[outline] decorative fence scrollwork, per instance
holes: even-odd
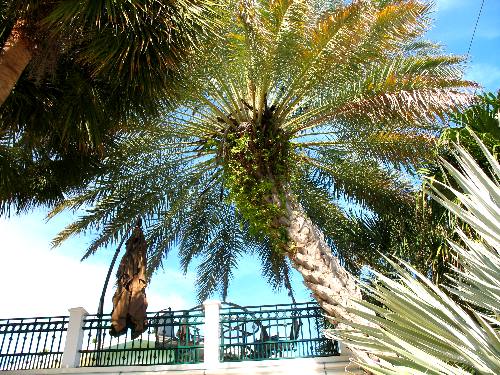
[[[221,326],[221,361],[235,361],[330,356],[339,354],[338,344],[324,337],[322,332],[327,324],[318,305],[311,303],[288,304],[261,306],[251,306],[243,307],[227,302],[220,312]]]
[[[80,337],[83,331],[83,344],[79,354],[75,356],[79,347],[67,348],[68,353],[63,353],[70,319],[66,316],[37,318],[9,319],[0,319],[0,371],[54,368],[60,368],[63,360],[65,364],[73,357],[76,366],[85,367],[147,365],[192,364],[204,362],[205,347],[204,337],[205,315],[202,305],[189,310],[173,311],[169,309],[147,314],[148,329],[133,341],[129,332],[119,337],[113,337],[108,334],[111,327],[110,315],[86,315],[80,327],[81,315],[76,326],[82,329],[75,334],[73,322],[71,337]],[[219,319],[211,317],[207,324],[215,326],[219,321],[220,345],[217,349],[218,341],[210,341],[214,346],[210,352],[217,358],[218,348],[220,362],[235,361],[329,356],[340,354],[337,343],[323,337],[323,333],[326,323],[318,304],[306,303],[243,307],[229,303],[224,303],[219,312]]]

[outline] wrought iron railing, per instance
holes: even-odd
[[[202,326],[204,322],[204,309],[200,306],[193,309],[177,311],[164,310],[147,314],[148,326],[147,330],[138,337],[132,340],[129,331],[123,336],[113,337],[108,334],[111,327],[110,314],[104,315],[101,320],[95,315],[90,315],[85,318],[83,327],[84,335],[84,344],[81,353],[80,367],[139,365],[184,364],[199,363],[203,361],[203,341]]]
[[[118,337],[110,336],[109,331],[111,327],[109,314],[100,317],[77,312],[70,320],[67,316],[0,320],[0,371],[14,371],[31,369],[60,368],[63,361],[65,366],[95,367],[103,366],[191,364],[204,362],[204,331],[205,317],[202,305],[189,310],[173,311],[169,309],[147,314],[147,330],[134,340],[130,336],[130,332]],[[322,337],[326,322],[317,304],[309,303],[241,307],[227,302],[219,311],[220,325],[220,361],[235,361],[329,356],[339,354],[337,343]],[[213,350],[219,344],[210,336],[206,345],[214,345]],[[210,318],[209,326],[214,327],[218,320]],[[83,334],[83,343],[76,338]],[[68,335],[68,345],[65,350],[66,335]]]
[[[313,357],[339,355],[338,344],[324,337],[323,330],[327,324],[318,305],[310,303],[252,306],[243,307],[232,304],[228,304],[220,310],[221,344],[220,357],[221,361],[234,361]]]
[[[58,317],[49,317],[6,319],[0,319],[0,371],[10,370],[33,369],[59,368],[63,353],[69,317],[65,316]]]

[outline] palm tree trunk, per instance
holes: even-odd
[[[2,105],[9,95],[25,68],[32,58],[31,45],[30,41],[27,39],[22,30],[24,23],[23,21],[17,21],[0,53],[0,106]]]
[[[334,256],[330,247],[326,242],[322,231],[313,223],[293,196],[287,195],[286,199],[287,217],[280,220],[281,224],[286,226],[288,235],[291,242],[291,248],[288,255],[293,267],[302,274],[305,284],[312,292],[317,301],[332,321],[346,319],[352,322],[361,323],[363,320],[349,313],[345,308],[354,307],[353,299],[360,300],[362,296],[356,278],[345,270],[341,265],[338,258]]]

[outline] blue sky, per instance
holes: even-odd
[[[485,90],[496,91],[500,88],[500,0],[485,0],[484,5],[470,53],[470,58],[466,68],[466,77],[480,83]],[[482,0],[436,0],[435,20],[433,28],[429,33],[429,39],[445,45],[447,52],[459,55],[466,55]]]
[[[0,318],[67,314],[67,308],[82,306],[93,314],[96,310],[106,272],[114,252],[113,248],[103,249],[95,256],[81,264],[79,260],[91,237],[83,237],[72,239],[59,248],[50,251],[50,240],[74,218],[69,214],[64,214],[46,223],[44,219],[47,212],[43,209],[38,209],[33,212],[8,219],[0,218],[0,266],[0,283],[3,287],[0,308]],[[500,89],[500,27],[498,23],[500,16],[500,0],[486,0],[466,68],[466,77],[480,83],[485,90],[494,91]],[[435,23],[429,34],[429,38],[444,45],[447,52],[462,55],[466,53],[482,0],[436,0]],[[149,312],[169,307],[175,308],[188,308],[196,305],[193,268],[185,275],[180,273],[177,259],[173,253],[167,262],[165,270],[155,275],[148,289]],[[242,305],[259,304],[288,303],[289,299],[284,292],[275,294],[261,277],[258,262],[250,258],[243,258],[240,263],[229,292],[228,300]],[[299,301],[310,300],[308,291],[302,285],[300,276],[295,274],[292,281]],[[107,294],[105,311],[110,311],[112,293],[111,284]]]

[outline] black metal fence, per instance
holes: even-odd
[[[3,319],[0,320],[0,371],[10,370],[33,369],[56,368],[60,367],[65,341],[69,317],[65,316],[58,317],[50,317]]]
[[[318,305],[310,303],[242,307],[234,304],[225,303],[220,311],[220,361],[235,361],[328,356],[339,354],[337,343],[322,337],[326,322]],[[87,315],[82,326],[84,337],[80,360],[80,367],[143,365],[190,364],[204,362],[204,344],[203,327],[205,320],[203,306],[198,306],[189,310],[173,311],[169,309],[147,314],[148,325],[146,331],[133,340],[129,331],[124,335],[117,337],[109,336],[111,326],[109,313],[100,319],[95,315]],[[68,326],[69,316],[13,319],[0,319],[0,371],[53,368],[60,368]]]
[[[138,337],[132,340],[129,331],[123,336],[113,337],[108,334],[111,327],[110,315],[104,315],[101,320],[95,315],[90,315],[85,318],[83,327],[84,333],[84,341],[81,358],[80,367],[139,365],[184,364],[199,363],[203,361],[203,341],[202,326],[204,322],[204,312],[202,307],[198,305],[195,309],[178,311],[164,310],[147,314],[148,326],[146,331]]]
[[[313,357],[339,355],[338,343],[325,338],[322,333],[327,323],[322,314],[322,309],[316,304],[308,303],[260,306],[251,306],[243,307],[232,304],[226,304],[227,307],[222,308],[220,313],[221,325],[221,361],[233,361]]]

